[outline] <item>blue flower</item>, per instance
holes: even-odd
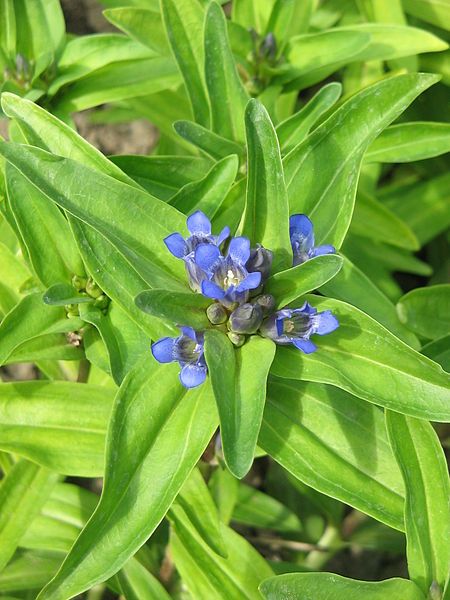
[[[293,254],[293,266],[303,263],[312,258],[317,256],[336,252],[335,248],[331,245],[322,245],[317,247],[313,246],[315,242],[314,238],[313,225],[309,218],[303,214],[295,214],[290,217],[290,237]]]
[[[261,282],[261,272],[255,272],[249,273],[245,266],[250,257],[250,241],[244,237],[238,237],[231,240],[226,258],[222,256],[217,246],[209,244],[202,244],[198,246],[194,254],[194,263],[208,275],[201,283],[201,291],[203,295],[216,300],[228,308],[232,308],[236,303],[241,304],[247,301],[250,290],[257,288]]]
[[[207,368],[204,356],[203,338],[203,334],[196,331],[189,327],[181,327],[182,334],[175,338],[165,337],[152,344],[151,350],[154,357],[159,363],[168,363],[177,361],[182,368],[179,376],[182,384],[187,388],[192,388],[201,384],[206,380]]]
[[[197,211],[187,218],[187,227],[191,235],[185,240],[180,233],[173,233],[165,238],[164,242],[169,250],[175,257],[184,259],[190,287],[195,291],[201,292],[201,283],[206,276],[204,272],[194,263],[194,254],[197,247],[202,244],[207,244],[220,246],[226,238],[230,235],[230,231],[229,227],[225,227],[218,236],[211,235],[211,223],[205,214],[201,211]]]
[[[285,345],[292,344],[297,348],[307,354],[314,352],[317,348],[315,344],[309,339],[312,334],[324,335],[328,334],[337,329],[339,323],[334,315],[328,310],[320,313],[306,301],[301,308],[295,309],[283,309],[278,311],[273,315],[264,321],[260,329],[261,334],[265,337],[273,339],[276,343]]]

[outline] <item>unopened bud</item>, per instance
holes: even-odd
[[[92,278],[89,278],[86,283],[86,291],[91,297],[96,298],[97,298],[102,295],[102,291],[93,280]]]
[[[87,280],[85,277],[77,276],[79,275],[74,275],[72,279],[72,286],[78,291],[83,290],[86,288]]]
[[[433,581],[429,589],[429,591],[428,596],[429,600],[441,600],[442,598],[442,592],[440,587],[436,581]]]
[[[106,295],[102,294],[96,298],[94,302],[94,306],[98,308],[103,309],[107,308],[109,304],[109,299]]]
[[[229,329],[233,332],[243,334],[249,334],[256,333],[262,322],[263,318],[263,312],[262,307],[258,304],[245,303],[235,309],[232,313],[229,319],[228,324]]]
[[[270,294],[263,294],[255,298],[254,302],[261,306],[264,316],[269,315],[275,308],[276,304],[274,296]]]
[[[276,59],[277,49],[277,45],[275,37],[272,32],[265,36],[265,37],[261,43],[260,48],[260,55],[270,60]]]
[[[245,342],[246,339],[245,336],[234,332],[228,332],[228,337],[234,346],[238,347],[242,346]]]
[[[269,250],[258,244],[256,248],[251,249],[251,253],[249,258],[246,264],[246,268],[248,272],[261,272],[261,282],[263,282],[269,277],[271,269],[273,257],[273,253]]]
[[[217,303],[214,303],[207,307],[206,313],[209,320],[213,325],[218,325],[223,323],[227,320],[228,316],[227,312],[221,304]]]

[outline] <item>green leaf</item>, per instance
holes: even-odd
[[[111,160],[148,192],[161,200],[168,200],[176,194],[183,186],[200,179],[206,175],[212,164],[208,159],[195,157],[173,156],[128,156],[112,156]]]
[[[266,2],[260,2],[257,0],[236,0],[232,5],[232,21],[237,23],[247,29],[251,28],[255,28],[257,32],[262,34],[265,30],[274,1],[275,0],[270,0]]]
[[[414,122],[395,125],[388,128],[371,144],[365,155],[365,160],[369,162],[380,162],[399,163],[416,161],[438,156],[450,151],[450,124],[446,123],[426,122]]]
[[[214,470],[208,482],[208,486],[218,510],[222,523],[229,524],[237,499],[239,480],[233,476],[227,468],[223,464],[218,466],[218,468]]]
[[[152,54],[140,44],[122,35],[116,33],[85,35],[69,40],[58,62],[58,71],[57,76],[52,82],[47,93],[53,97],[63,86],[73,82],[101,68],[118,61],[148,58]]]
[[[171,257],[163,243],[164,237],[176,230],[185,230],[184,216],[173,208],[148,194],[84,166],[72,160],[59,157],[35,148],[3,142],[0,146],[0,152],[7,156],[7,160],[47,197],[79,219],[93,227],[113,243],[116,247],[135,267],[150,285],[154,286],[159,281],[164,287],[175,288],[183,287],[184,275],[183,265],[176,259]],[[110,220],[113,213],[115,220]]]
[[[397,311],[400,319],[406,326],[417,334],[429,339],[436,339],[450,333],[450,285],[447,284],[429,286],[424,288],[417,288],[409,292],[400,299],[397,305]]]
[[[212,553],[180,508],[175,506],[171,513],[171,520],[173,524],[173,532],[171,538],[171,548],[175,564],[190,592],[193,598],[213,598],[219,600],[228,600],[232,598],[238,598],[244,600],[258,600],[260,596],[257,589],[261,580],[272,575],[272,571],[267,563],[255,549],[242,537],[226,526],[221,527],[228,556],[224,558]]]
[[[114,304],[109,307],[106,315],[99,309],[91,305],[80,305],[80,314],[81,318],[95,326],[100,334],[108,351],[111,373],[115,382],[119,385],[127,374],[135,365],[144,352],[148,354],[149,342],[148,337],[137,324],[133,322],[120,307]]]
[[[59,475],[26,460],[19,460],[2,480],[0,487],[0,530],[2,541],[0,552],[0,571],[2,571],[13,555],[23,535],[47,499],[58,479]]]
[[[189,326],[195,329],[203,329],[211,325],[206,315],[206,308],[211,304],[211,300],[199,294],[170,292],[160,289],[153,289],[141,292],[135,299],[136,304],[140,310],[163,319],[166,319],[177,324]]]
[[[259,589],[266,600],[281,600],[288,597],[309,598],[316,600],[327,600],[331,598],[335,600],[376,600],[384,600],[389,597],[405,600],[425,600],[420,590],[413,582],[398,578],[377,582],[369,582],[354,580],[330,573],[292,573],[278,576],[263,582]]]
[[[302,530],[302,525],[296,514],[283,504],[274,498],[250,486],[239,482],[237,502],[233,510],[232,519],[234,521],[252,527],[267,529],[271,529],[282,532],[293,532],[297,533]]]
[[[269,277],[264,287],[265,292],[273,295],[276,299],[278,308],[282,308],[307,293],[317,289],[322,286],[336,275],[340,270],[343,264],[343,258],[335,254],[329,254],[315,257],[303,263]]]
[[[443,590],[449,574],[450,554],[450,511],[448,501],[450,494],[450,484],[446,459],[438,437],[430,423],[388,411],[386,415],[387,427],[391,444],[404,478],[406,491],[405,517],[408,569],[410,577],[426,595],[432,583],[436,582]]]
[[[33,590],[37,590],[47,583],[61,564],[62,555],[53,553],[52,554],[37,552],[24,552],[16,556],[4,570],[0,574],[0,592],[16,592]]]
[[[205,334],[205,355],[219,413],[224,458],[231,472],[238,478],[243,478],[252,465],[264,407],[267,375],[275,353],[275,346],[271,341],[253,335],[242,347],[235,351],[234,347],[224,334],[218,331],[208,330]]]
[[[163,16],[169,42],[186,86],[192,106],[196,121],[200,124],[208,127],[210,123],[210,111],[203,69],[205,59],[203,43],[203,26],[205,17],[204,9],[197,0],[161,0],[161,11]]]
[[[203,179],[188,184],[179,190],[168,202],[177,209],[186,214],[190,214],[197,210],[201,210],[211,218],[220,208],[222,203],[228,194],[237,174],[238,166],[238,159],[236,155],[232,155],[224,158],[215,164]]]
[[[233,154],[235,154],[241,157],[244,152],[243,146],[225,138],[207,129],[196,123],[189,121],[176,121],[173,126],[176,132],[182,137],[192,144],[199,148],[214,159],[219,160]]]
[[[336,103],[340,96],[342,91],[342,85],[337,82],[332,82],[325,85],[306,103],[304,107],[288,118],[277,125],[276,130],[282,152],[286,153],[293,149],[296,145],[303,141],[313,127],[326,112]]]
[[[105,481],[101,500],[93,516],[80,535],[56,576],[39,594],[39,600],[62,600],[79,593],[114,574],[136,551],[152,533],[163,517],[208,443],[217,425],[210,389],[208,383],[197,390],[187,392],[178,381],[178,365],[160,365],[146,357],[125,379],[116,398],[108,434]],[[117,553],[117,543],[121,549]]]
[[[422,246],[449,227],[450,223],[450,211],[448,211],[448,191],[450,184],[450,174],[446,173],[439,176],[420,182],[409,183],[392,189],[386,189],[384,193],[379,194],[379,198],[401,219],[406,223],[415,234]]]
[[[16,19],[13,0],[0,0],[0,48],[4,53],[11,67],[16,54]]]
[[[327,296],[352,304],[376,320],[395,335],[415,349],[419,349],[420,345],[418,339],[400,322],[395,306],[383,292],[359,269],[349,259],[344,257],[342,267],[337,276],[320,287],[320,292]]]
[[[222,538],[222,528],[217,509],[211,496],[208,488],[199,470],[195,468],[181,489],[175,501],[175,506],[180,506],[186,517],[190,522],[207,545],[217,554],[227,559],[227,551]]]
[[[62,94],[60,100],[54,104],[54,110],[61,114],[84,110],[104,103],[123,100],[146,95],[170,88],[179,83],[179,76],[176,65],[171,58],[163,57],[127,60],[109,64],[79,79]]]
[[[404,530],[403,505],[404,486],[385,431],[383,413],[379,409],[341,390],[327,385],[289,380],[271,379],[268,388],[268,396],[258,444],[296,478],[318,491],[348,504],[396,529]]]
[[[269,116],[263,105],[253,98],[246,107],[245,118],[248,153],[248,174],[246,204],[242,228],[242,234],[250,239],[253,244],[258,243],[271,250],[274,254],[274,263],[273,268],[275,272],[290,267],[292,263],[292,252],[289,235],[289,210],[280,151],[277,137]]]
[[[46,290],[42,298],[44,303],[51,306],[63,306],[73,304],[92,303],[96,299],[86,294],[81,294],[76,292],[72,285],[64,283],[56,283]]]
[[[271,371],[277,376],[332,384],[353,394],[362,399],[408,415],[435,421],[449,422],[450,418],[450,406],[448,400],[449,377],[440,366],[413,350],[372,319],[354,307],[336,300],[310,296],[308,301],[320,311],[330,309],[339,321],[339,329],[319,339],[317,352],[306,356],[294,348],[279,347]]]
[[[430,358],[441,365],[445,371],[450,372],[450,335],[447,335],[434,341],[427,344],[421,349],[421,353]]]
[[[445,0],[402,0],[404,3],[404,8],[407,13],[424,21],[445,29],[449,31],[450,29],[450,8]]]
[[[328,243],[340,249],[351,220],[360,164],[365,150],[382,129],[392,121],[423,91],[437,81],[434,75],[417,74],[392,77],[377,83],[354,95],[339,108],[302,143],[289,153],[284,161],[286,181],[289,196],[291,213],[306,213],[314,222],[317,244]]]
[[[8,163],[6,169],[6,179],[8,199],[18,227],[27,249],[32,266],[37,275],[44,285],[49,286],[58,281],[69,281],[74,274],[83,275],[84,268],[67,222],[60,210],[52,202],[18,171]]]
[[[117,575],[118,580],[122,594],[127,600],[171,600],[171,597],[155,576],[150,573],[147,569],[136,560],[130,560]]]
[[[50,307],[43,303],[41,293],[33,293],[23,298],[4,318],[0,326],[0,364],[4,364],[14,356],[24,343],[38,339],[48,334],[73,331],[79,328],[82,323],[77,319],[68,319],[64,309],[60,307]]]
[[[169,51],[169,47],[165,30],[163,24],[161,14],[155,10],[144,8],[128,6],[104,10],[103,14],[107,20],[130,36],[159,54],[167,55]],[[86,38],[88,36],[81,36],[78,40]]]
[[[98,477],[103,475],[104,467],[104,446],[105,434],[111,408],[114,391],[108,388],[69,382],[32,381],[32,382],[1,383],[0,408],[0,448],[6,451],[16,453],[44,466],[66,475],[84,477]]]
[[[222,9],[214,0],[209,6],[206,13],[204,37],[205,43],[205,76],[211,107],[212,129],[217,133],[225,138],[240,142],[244,142],[244,116],[245,108],[249,98],[240,80],[228,40],[226,19]]]
[[[351,232],[366,238],[383,242],[391,245],[409,250],[419,250],[419,243],[415,235],[407,225],[390,210],[375,198],[360,189],[358,193],[351,225],[350,230]],[[370,227],[366,226],[370,223]]]

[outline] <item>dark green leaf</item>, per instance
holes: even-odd
[[[173,125],[176,132],[182,137],[216,160],[224,158],[232,154],[242,156],[244,151],[243,146],[225,138],[207,129],[196,123],[189,121],[176,121]]]
[[[205,354],[220,418],[221,436],[225,460],[230,470],[236,477],[241,478],[246,474],[252,465],[265,402],[267,375],[275,353],[275,346],[271,341],[253,335],[240,349],[236,350],[224,334],[219,331],[208,330],[205,334]]]
[[[410,329],[417,334],[429,339],[434,339],[439,338],[450,333],[450,284],[441,284],[422,288],[417,288],[409,292],[400,299],[397,305],[397,310],[400,320]]]
[[[45,304],[53,306],[63,306],[73,304],[92,303],[96,299],[86,294],[81,294],[76,292],[72,285],[63,283],[56,283],[46,290],[42,299]]]
[[[242,230],[242,234],[248,237],[253,244],[259,243],[274,252],[274,272],[288,268],[292,265],[292,252],[289,235],[289,209],[279,146],[276,134],[267,112],[261,103],[253,99],[248,104],[245,114],[245,118],[248,153],[248,172],[246,205]]]
[[[211,325],[206,315],[206,308],[211,304],[211,300],[199,294],[192,293],[186,293],[170,292],[160,289],[154,289],[141,292],[135,299],[136,304],[142,311],[169,321],[173,323],[192,327],[195,329],[202,329]]]

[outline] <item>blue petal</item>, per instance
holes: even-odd
[[[261,281],[261,272],[252,272],[254,273],[249,273],[245,279],[239,283],[239,284],[236,288],[236,292],[241,292],[252,289],[256,288],[260,285]]]
[[[202,234],[207,235],[211,234],[211,225],[210,221],[205,214],[201,211],[197,211],[189,216],[187,220],[187,226],[189,231],[192,235],[197,234]]]
[[[248,238],[242,237],[237,237],[232,239],[229,246],[228,255],[234,261],[239,264],[243,265],[247,262],[250,257],[250,242]]]
[[[180,328],[182,332],[185,336],[190,338],[194,341],[197,341],[196,333],[194,329],[190,327],[184,326],[180,327]]]
[[[325,335],[335,330],[339,327],[339,323],[335,316],[334,316],[329,309],[316,315],[315,319],[315,323],[316,327],[315,332],[320,335]]]
[[[195,364],[186,364],[182,369],[179,376],[181,383],[187,388],[193,388],[198,386],[204,382],[206,378],[207,368],[203,366]]]
[[[187,248],[186,247],[186,243],[181,234],[177,233],[173,233],[165,238],[164,242],[171,253],[178,258],[182,258],[185,256]]]
[[[312,353],[317,350],[317,346],[312,342],[309,340],[304,339],[300,338],[300,339],[297,338],[292,340],[293,345],[300,350],[306,354],[308,354]]]
[[[276,321],[276,326],[278,337],[282,336],[284,327],[283,328],[284,318],[277,318]]]
[[[291,242],[296,241],[301,243],[301,246],[300,250],[307,251],[313,247],[314,243],[313,225],[310,219],[304,214],[295,214],[290,217],[290,234]]]
[[[210,244],[201,244],[195,249],[194,259],[195,263],[202,269],[209,272],[218,260],[220,256],[220,251],[216,245]]]
[[[218,286],[218,285],[213,282],[208,280],[204,280],[201,285],[202,294],[208,297],[213,299],[220,300],[225,297],[225,291]]]
[[[299,309],[295,309],[291,312],[294,313],[305,313],[308,315],[314,315],[317,313],[317,309],[309,304],[306,300],[305,302]]]
[[[229,237],[230,233],[230,229],[227,225],[226,227],[224,227],[217,238],[217,240],[216,245],[219,246],[221,245],[223,241]]]
[[[161,363],[168,363],[174,360],[173,356],[173,352],[174,344],[177,338],[165,337],[152,344],[151,349],[153,355],[156,360]]]
[[[313,257],[321,255],[329,254],[334,253],[336,252],[335,247],[331,245],[322,245],[313,249],[312,254]]]

